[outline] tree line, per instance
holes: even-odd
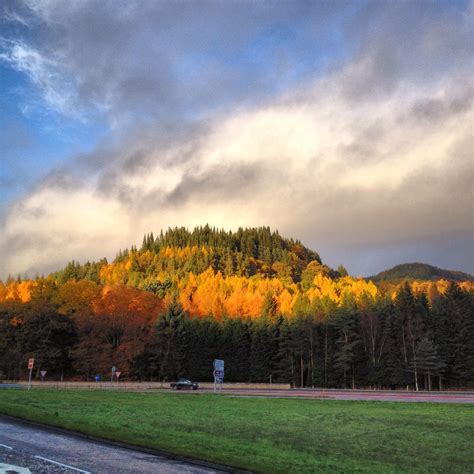
[[[0,378],[17,379],[26,376],[26,361],[30,356],[36,359],[36,378],[43,368],[51,378],[92,380],[97,373],[105,378],[110,376],[110,368],[115,364],[126,379],[170,381],[182,376],[201,381],[211,381],[213,358],[223,358],[226,363],[226,382],[281,382],[300,387],[353,387],[433,389],[474,387],[474,341],[473,292],[453,282],[442,292],[428,293],[407,283],[399,286],[395,294],[377,292],[345,293],[339,300],[320,295],[309,304],[302,299],[294,303],[291,314],[282,313],[279,299],[269,290],[259,306],[259,316],[192,314],[181,304],[180,292],[162,288],[145,290],[125,285],[104,286],[87,279],[59,283],[52,279],[38,279],[27,288],[29,297],[22,300],[20,289],[16,298],[0,298]]]

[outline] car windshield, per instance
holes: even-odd
[[[179,383],[190,384],[192,383],[187,379],[181,378],[180,380],[179,378]]]

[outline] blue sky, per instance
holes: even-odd
[[[0,152],[2,156],[2,164],[0,178],[2,186],[2,192],[0,196],[0,206],[4,208],[10,203],[28,191],[36,183],[57,167],[68,162],[77,154],[92,150],[105,131],[100,122],[65,119],[61,114],[44,106],[42,99],[26,75],[0,62],[1,91],[0,98],[0,129],[4,132],[0,133]]]
[[[205,2],[9,0],[0,5],[0,227],[1,275],[52,271],[72,259],[112,257],[117,249],[140,241],[143,233],[174,225],[210,224],[230,228],[240,225],[270,225],[316,249],[330,266],[344,263],[353,274],[370,275],[397,263],[414,260],[472,272],[472,95],[472,2],[405,2],[361,1],[313,2]]]

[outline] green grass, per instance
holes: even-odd
[[[79,431],[101,437],[164,450],[173,453],[203,459],[258,472],[427,472],[474,472],[474,407],[467,405],[285,399],[245,398],[207,394],[138,393],[107,391],[41,390],[0,390],[0,413]]]

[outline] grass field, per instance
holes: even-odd
[[[207,394],[177,394],[58,390],[0,390],[0,413],[75,430],[101,437],[156,448],[177,454],[203,459],[258,472],[444,472],[474,472],[474,407],[468,405],[283,399],[245,398]]]

